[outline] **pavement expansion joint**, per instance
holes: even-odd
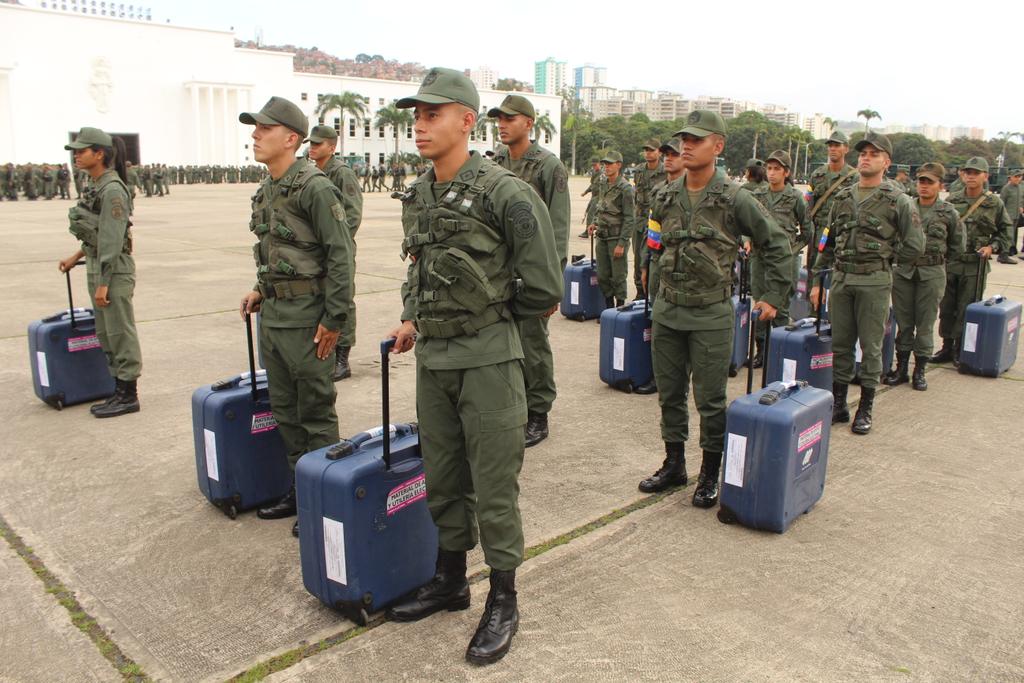
[[[29,567],[38,579],[43,583],[45,590],[63,607],[67,610],[72,624],[89,638],[99,651],[121,675],[125,680],[134,683],[147,683],[152,680],[141,667],[123,652],[106,631],[83,607],[69,588],[45,566],[43,562],[15,531],[10,526],[4,517],[0,514],[0,533],[11,548]]]

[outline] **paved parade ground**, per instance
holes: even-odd
[[[247,370],[244,329],[237,313],[238,301],[254,282],[248,202],[255,185],[172,186],[170,197],[137,200],[134,232],[138,276],[135,307],[142,347],[141,412],[111,420],[93,419],[86,403],[57,412],[33,396],[25,329],[31,321],[67,307],[65,284],[56,264],[78,245],[67,231],[68,200],[0,202],[0,227],[8,242],[0,258],[0,388],[6,413],[0,440],[0,649],[0,681],[223,680],[245,673],[246,680],[300,681],[483,680],[735,681],[916,680],[1024,681],[1024,473],[1021,443],[1024,426],[1024,360],[997,380],[960,375],[948,366],[929,367],[929,391],[880,388],[871,435],[855,436],[842,424],[833,431],[825,496],[783,536],[720,524],[714,513],[690,506],[693,487],[648,498],[636,488],[663,460],[657,397],[616,392],[598,381],[598,325],[553,317],[550,329],[559,395],[551,415],[551,437],[526,453],[521,500],[529,556],[517,580],[522,623],[507,658],[483,670],[464,663],[464,651],[482,610],[487,581],[475,583],[472,608],[405,625],[375,620],[363,630],[322,605],[303,589],[292,519],[264,522],[249,512],[232,521],[207,502],[196,486],[190,401],[193,389]],[[379,340],[398,323],[402,279],[400,203],[384,193],[366,194],[357,258],[358,341],[352,352],[353,378],[339,383],[338,410],[343,436],[380,424]],[[414,360],[411,353],[392,361],[392,421],[414,421]],[[1024,267],[994,263],[987,292],[1024,301]],[[571,254],[589,251],[579,233],[586,181],[574,177]],[[71,272],[77,305],[88,306],[83,267]],[[730,399],[744,393],[745,373],[729,383]],[[688,462],[692,482],[699,466],[695,438]],[[470,555],[472,574],[485,568],[479,550]]]

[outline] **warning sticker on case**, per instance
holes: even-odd
[[[1007,326],[1007,330],[1010,334],[1016,331],[1019,325],[1019,317],[1013,317],[1008,321]]]
[[[425,474],[420,475],[396,487],[389,492],[386,503],[386,514],[389,516],[414,503],[426,497]]]
[[[643,341],[646,343],[650,342],[652,338],[652,328],[645,328],[643,331]]]
[[[782,382],[792,382],[796,380],[797,363],[795,359],[784,358],[783,361],[783,369]]]
[[[624,371],[624,353],[625,339],[621,337],[613,337],[613,359],[612,366],[614,370],[620,371]]]
[[[100,347],[100,343],[96,334],[70,338],[67,341],[67,347],[69,352],[74,352],[83,351]]]
[[[252,418],[251,427],[251,434],[255,434],[270,431],[277,428],[277,423],[271,412],[267,412],[255,413]]]
[[[797,451],[800,452],[821,440],[823,423],[824,422],[820,421],[801,432],[798,437],[798,444]]]
[[[976,351],[978,328],[978,323],[972,323],[970,322],[965,324],[963,347],[963,351],[971,353]]]
[[[42,387],[48,388],[50,385],[48,375],[46,356],[45,352],[37,351],[36,354],[36,362],[40,385]]]
[[[726,464],[724,479],[725,483],[734,486],[742,488],[744,480],[745,461],[747,437],[729,432],[727,441]]]
[[[590,276],[590,285],[595,288],[598,284],[598,276],[595,274]]]
[[[833,353],[827,353],[825,354],[813,355],[810,360],[810,370],[816,370],[833,366]]]
[[[813,458],[815,449],[813,447],[808,449],[806,453],[803,456],[800,462],[800,473],[806,470],[817,461]]]
[[[344,523],[325,517],[323,521],[324,556],[327,579],[343,585],[347,585],[347,570],[345,550]]]
[[[207,473],[209,478],[215,481],[219,481],[219,473],[217,455],[216,437],[215,432],[209,429],[204,429],[204,436],[205,456]]]
[[[573,281],[570,285],[570,303],[573,305],[579,305],[579,282]]]

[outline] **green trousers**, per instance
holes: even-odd
[[[339,430],[335,404],[337,394],[332,377],[335,361],[333,352],[324,361],[316,358],[316,346],[313,341],[317,328],[285,328],[269,327],[265,318],[261,322],[259,330],[263,365],[267,372],[271,405],[292,469],[302,454],[339,442]]]
[[[626,278],[627,264],[625,254],[617,259],[613,255],[614,250],[618,244],[618,238],[596,240],[595,255],[597,262],[598,283],[603,295],[607,298],[613,297],[624,300],[626,299]]]
[[[974,264],[950,263],[947,267],[945,287],[939,307],[939,333],[941,338],[960,341],[962,337],[966,307],[971,303],[983,299],[987,280],[988,265],[985,263],[985,270],[981,275],[980,287],[978,281],[978,266]]]
[[[135,283],[135,274],[113,274],[108,289],[109,306],[101,308],[95,305],[95,292],[99,282],[99,275],[91,272],[87,278],[88,290],[94,311],[97,337],[107,360],[109,372],[114,377],[123,381],[135,381],[141,374],[142,364],[141,351],[134,317],[133,298]]]
[[[338,342],[338,346],[343,347],[354,347],[356,342],[356,316],[355,293],[355,272],[353,271],[352,278],[350,285],[353,298],[346,318],[342,323]],[[353,263],[355,262],[356,250],[356,246],[353,233]]]
[[[663,325],[656,321],[652,325],[652,359],[661,410],[661,433],[665,442],[684,442],[688,440],[688,403],[689,387],[692,375],[694,401],[700,417],[700,445],[703,451],[721,453],[723,449],[726,420],[726,391],[732,347],[732,329],[680,331]]]
[[[889,310],[891,285],[850,285],[843,281],[833,281],[829,297],[829,310],[832,329],[833,363],[834,382],[845,384],[851,383],[855,373],[855,348],[859,339],[862,354],[860,375],[862,388],[877,388],[882,371],[882,347]]]
[[[945,278],[920,279],[919,272],[915,271],[914,276],[910,279],[895,274],[892,291],[892,300],[898,331],[895,342],[897,351],[903,353],[912,353],[916,357],[924,357],[932,355],[934,348],[934,326],[938,312],[938,307],[945,285]]]
[[[416,393],[421,446],[424,463],[429,508],[438,530],[441,549],[464,552],[473,548],[479,538],[488,566],[500,570],[512,570],[523,562],[524,540],[518,500],[519,488],[518,478],[524,455],[524,426],[527,419],[527,408],[520,360],[473,368],[454,370],[428,370],[418,363]]]
[[[528,412],[540,414],[548,414],[556,397],[553,356],[549,340],[549,318],[543,317],[519,319],[517,323],[525,358],[523,368]]]

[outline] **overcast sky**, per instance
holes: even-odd
[[[170,0],[153,4],[154,21],[170,18],[173,23],[234,30],[239,39],[252,39],[260,28],[265,43],[314,46],[344,58],[363,52],[433,66],[472,68],[487,64],[503,76],[533,82],[533,62],[551,56],[574,67],[588,62],[607,67],[611,87],[677,91],[686,96],[712,95],[783,105],[806,116],[818,112],[837,119],[855,119],[857,110],[871,108],[882,114],[881,124],[979,125],[989,139],[1002,130],[1024,132],[1024,59],[1010,57],[1024,31],[1024,4],[1000,0],[969,4],[957,13],[947,3],[861,0],[854,2],[718,2],[618,2],[542,1],[449,3],[399,0],[322,2],[254,0]],[[597,7],[616,7],[615,11],[598,17]]]

